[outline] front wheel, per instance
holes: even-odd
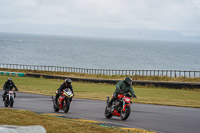
[[[10,107],[13,107],[14,100],[11,96],[10,101]]]
[[[106,106],[104,114],[106,118],[111,118],[113,116],[111,112],[109,111],[108,106]]]
[[[125,111],[121,111],[121,120],[126,120],[129,116],[131,111],[130,106],[126,106],[126,107]]]
[[[69,111],[70,105],[70,100],[69,99],[65,99],[64,101],[63,108],[65,113],[67,113]]]

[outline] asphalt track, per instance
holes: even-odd
[[[199,133],[200,129],[200,108],[190,108],[180,107],[164,106],[144,104],[139,104],[133,103],[131,106],[132,111],[129,117],[126,121],[122,121],[119,117],[113,117],[110,119],[106,119],[104,116],[104,110],[107,102],[103,101],[96,100],[78,99],[74,98],[71,104],[70,110],[67,114],[60,110],[57,114],[61,114],[68,118],[77,118],[86,119],[104,122],[113,125],[123,126],[133,128],[138,128],[155,131],[159,132],[170,133]],[[53,110],[53,105],[51,100],[51,96],[38,95],[34,94],[21,93],[17,92],[17,97],[15,100],[14,107],[12,108],[17,109],[30,110],[35,112],[44,113],[51,113],[49,114],[55,113]],[[5,108],[3,102],[0,102],[0,108]],[[0,94],[3,94],[3,91],[0,91]]]

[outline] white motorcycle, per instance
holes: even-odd
[[[14,92],[15,91],[11,90],[10,91],[9,90],[7,94],[6,94],[4,103],[5,107],[9,107],[7,106],[13,107],[15,95],[14,97]]]

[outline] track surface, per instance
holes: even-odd
[[[172,133],[198,133],[200,130],[200,109],[198,108],[174,107],[170,106],[148,105],[149,104],[136,104],[134,102],[131,106],[132,111],[129,117],[126,121],[122,121],[119,117],[113,117],[110,119],[106,119],[104,116],[104,110],[106,105],[106,101],[93,100],[81,99],[77,99],[73,98],[69,112],[65,114],[63,111],[60,111],[56,114],[61,114],[67,117],[72,118],[78,118],[94,120],[109,123],[116,124],[120,126],[133,127],[151,130],[159,132]],[[17,97],[14,104],[14,109],[18,109],[29,110],[37,112],[46,113],[54,113],[53,109],[53,105],[51,100],[51,96],[38,95],[34,94],[21,93],[17,93]],[[0,108],[5,108],[3,102],[0,102]],[[0,91],[0,94],[3,94],[3,91]]]

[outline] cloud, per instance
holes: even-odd
[[[180,32],[184,34],[200,34],[200,4],[199,0],[169,0],[165,1],[161,0],[6,0],[0,2],[0,24],[17,23],[33,24],[56,25],[92,27],[115,28],[132,28],[154,30],[169,30],[176,31]]]

